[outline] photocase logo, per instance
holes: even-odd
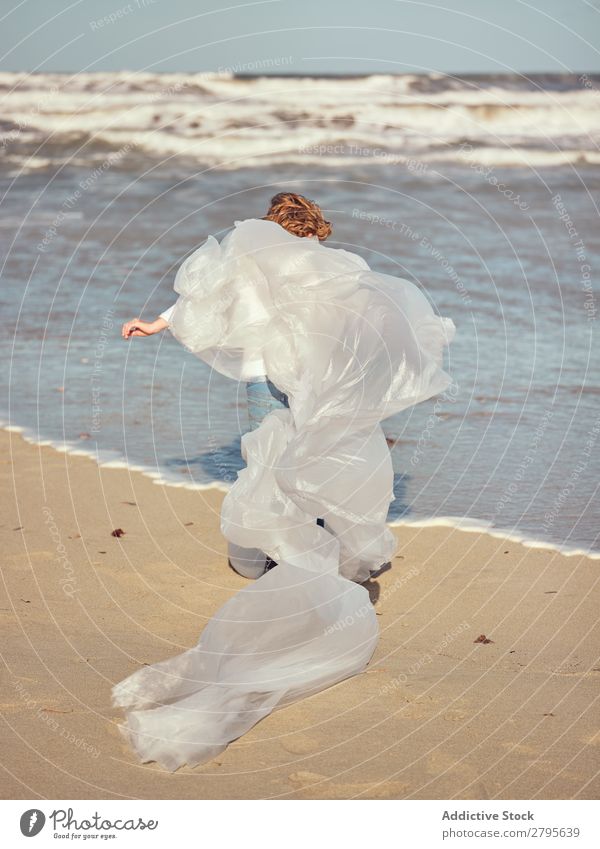
[[[29,837],[35,836],[40,833],[44,826],[46,818],[43,812],[38,809],[30,809],[23,813],[20,819],[20,828],[23,835]]]

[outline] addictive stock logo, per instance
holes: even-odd
[[[43,812],[38,809],[30,809],[23,813],[20,820],[20,828],[23,835],[29,837],[35,836],[40,833],[44,826],[46,818]]]

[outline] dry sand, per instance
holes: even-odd
[[[116,728],[121,714],[110,706],[110,687],[140,666],[173,655],[195,644],[206,620],[246,581],[227,568],[218,515],[223,495],[215,489],[201,492],[158,486],[137,472],[99,467],[91,460],[28,444],[16,433],[1,432],[3,595],[1,602],[3,678],[2,798],[78,799],[95,798],[429,798],[440,799],[598,798],[600,738],[598,731],[598,561],[581,556],[566,557],[551,550],[526,548],[514,542],[447,528],[396,528],[400,549],[391,569],[369,585],[379,618],[382,638],[368,671],[309,699],[275,712],[210,764],[169,774],[153,764],[139,764]],[[120,539],[110,535],[115,527],[126,531]],[[474,642],[483,633],[494,642]]]

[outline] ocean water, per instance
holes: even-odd
[[[458,332],[446,359],[454,384],[442,395],[384,423],[397,477],[390,521],[449,522],[507,532],[529,541],[597,552],[600,413],[597,276],[600,265],[600,78],[592,76],[484,76],[459,79],[440,76],[296,77],[242,78],[213,74],[0,74],[0,153],[2,269],[2,425],[23,428],[28,438],[144,470],[160,481],[188,486],[229,485],[241,466],[240,437],[248,428],[243,387],[214,373],[167,334],[124,342],[119,334],[122,322],[138,314],[151,319],[175,300],[172,285],[177,265],[210,234],[222,237],[235,220],[263,215],[270,195],[287,187],[319,200],[335,228],[329,244],[359,252],[376,269],[411,279],[425,290],[439,313],[453,318]]]

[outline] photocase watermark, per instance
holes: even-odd
[[[79,820],[75,818],[73,808],[55,810],[47,817],[52,823],[55,838],[83,838],[84,841],[97,838],[105,840],[118,837],[113,832],[125,832],[154,830],[158,827],[159,821],[152,819],[145,820],[140,817],[131,817],[121,816],[114,821],[105,818],[96,811],[91,815],[86,815]],[[60,834],[59,827],[65,831]]]
[[[97,758],[101,754],[100,750],[86,741],[84,737],[80,737],[75,734],[65,726],[61,724],[53,713],[52,709],[42,706],[31,694],[20,681],[15,681],[14,688],[23,704],[27,709],[35,712],[35,717],[45,724],[48,729],[76,747],[87,753],[93,758]]]
[[[445,255],[437,248],[433,244],[428,237],[424,236],[419,240],[419,245],[427,250],[430,255],[444,270],[447,275],[453,282],[462,300],[465,305],[471,305],[472,301],[469,293],[467,289],[464,285],[458,274]]]
[[[215,438],[211,433],[207,439],[209,447],[209,453],[212,457],[217,474],[220,479],[228,483],[235,481],[237,475],[223,460],[224,454],[222,448],[220,449]]]
[[[115,23],[120,20],[137,11],[147,8],[156,4],[159,0],[134,0],[98,19],[93,20],[89,22],[89,26],[92,31],[98,30]]]
[[[363,221],[367,221],[368,223],[380,225],[392,230],[396,230],[399,225],[398,221],[373,213],[371,213],[354,208],[352,211],[352,217],[357,218]],[[410,232],[410,228],[406,224],[406,229]]]
[[[0,146],[4,148],[13,141],[17,140],[23,130],[31,126],[31,120],[35,115],[40,113],[48,100],[55,96],[59,93],[59,87],[55,85],[47,90],[43,96],[28,113],[27,119],[21,118],[15,121],[15,126],[10,129],[2,138],[0,142]]]
[[[450,645],[461,634],[470,628],[470,624],[465,620],[456,626],[449,632],[444,637],[439,643],[434,646],[431,652],[426,652],[414,662],[410,664],[406,671],[393,678],[379,689],[378,695],[382,696],[392,692],[399,687],[407,683],[410,676],[414,676],[427,665],[433,662],[434,656],[442,651]]]
[[[294,56],[286,56],[284,57],[264,58],[239,64],[227,66],[219,66],[216,73],[223,74],[231,74],[248,73],[286,66],[293,64]]]
[[[62,586],[63,592],[72,599],[78,590],[75,585],[77,580],[74,568],[67,554],[66,549],[62,541],[60,531],[56,524],[52,512],[49,507],[45,507],[41,510],[44,515],[44,521],[47,527],[55,545],[58,559],[65,571],[65,575],[58,580]]]
[[[420,246],[426,249],[429,254],[444,270],[446,274],[452,281],[464,304],[469,306],[473,303],[468,290],[447,257],[437,248],[433,244],[430,239],[414,229],[409,225],[387,217],[355,208],[352,211],[352,217],[373,224],[385,227],[413,241],[418,242]]]
[[[471,169],[475,171],[483,177],[488,184],[496,188],[498,192],[513,202],[516,207],[522,211],[530,209],[529,204],[521,199],[519,194],[515,194],[513,190],[504,183],[498,180],[497,176],[495,175],[493,166],[486,167],[480,163],[473,157],[468,155],[473,152],[473,146],[467,142],[463,142],[459,147],[459,151],[467,154],[467,158]]]
[[[566,481],[554,500],[551,510],[544,513],[544,521],[542,525],[543,530],[548,531],[551,529],[557,517],[565,504],[569,499],[580,477],[586,469],[594,451],[594,447],[600,433],[600,415],[598,415],[592,428],[587,431],[587,438],[582,449],[582,459],[572,469]]]
[[[355,623],[357,619],[362,619],[372,610],[373,606],[369,600],[363,605],[353,614],[349,614],[345,617],[328,626],[324,632],[326,635],[341,631]],[[394,583],[384,590],[379,599],[380,601],[384,601],[410,580],[414,577],[420,574],[420,570],[414,566],[396,579]]]
[[[58,212],[41,240],[37,245],[37,250],[42,253],[46,252],[56,236],[60,227],[67,218],[71,210],[77,205],[84,194],[97,182],[99,178],[118,162],[134,147],[134,143],[127,143],[118,150],[109,154],[103,162],[78,183],[78,187],[64,199]]]
[[[552,203],[557,213],[559,218],[564,224],[566,230],[575,250],[576,255],[580,270],[580,281],[582,290],[584,293],[584,309],[590,322],[596,318],[596,306],[591,277],[591,266],[587,260],[585,245],[576,228],[574,222],[563,201],[561,195],[557,193],[552,198]]]
[[[428,164],[415,158],[408,157],[402,154],[391,152],[381,148],[364,147],[356,144],[339,142],[330,144],[322,143],[311,145],[301,145],[298,149],[298,153],[306,155],[360,157],[373,159],[382,164],[401,165],[411,172],[419,174],[427,172]]]
[[[105,313],[101,322],[101,329],[94,350],[94,362],[91,377],[91,433],[99,433],[101,429],[101,417],[102,413],[101,398],[101,377],[103,369],[103,359],[106,347],[110,337],[109,335],[114,326],[114,308],[109,308]]]
[[[553,416],[553,410],[546,410],[543,415],[533,434],[530,444],[526,452],[518,466],[512,481],[506,487],[496,504],[495,511],[495,516],[502,512],[507,504],[511,502],[513,498],[519,490],[520,483],[524,480],[527,469],[534,460],[543,439],[546,430]]]
[[[23,835],[29,837],[36,836],[43,828],[45,824],[46,818],[43,812],[39,809],[29,809],[21,815],[20,822],[20,828]]]
[[[191,81],[181,80],[165,88],[154,92],[146,92],[147,99],[151,102],[154,102],[165,96],[171,96],[180,92],[184,89],[189,87]]]
[[[578,78],[579,83],[589,90],[593,91],[595,95],[600,95],[600,92],[594,83],[586,73],[582,73]]]
[[[431,439],[434,427],[443,418],[440,414],[442,410],[442,404],[447,401],[454,403],[458,395],[459,388],[457,383],[453,381],[446,390],[437,396],[434,404],[432,413],[428,417],[425,426],[419,437],[416,447],[410,459],[410,464],[414,466],[418,465]]]

